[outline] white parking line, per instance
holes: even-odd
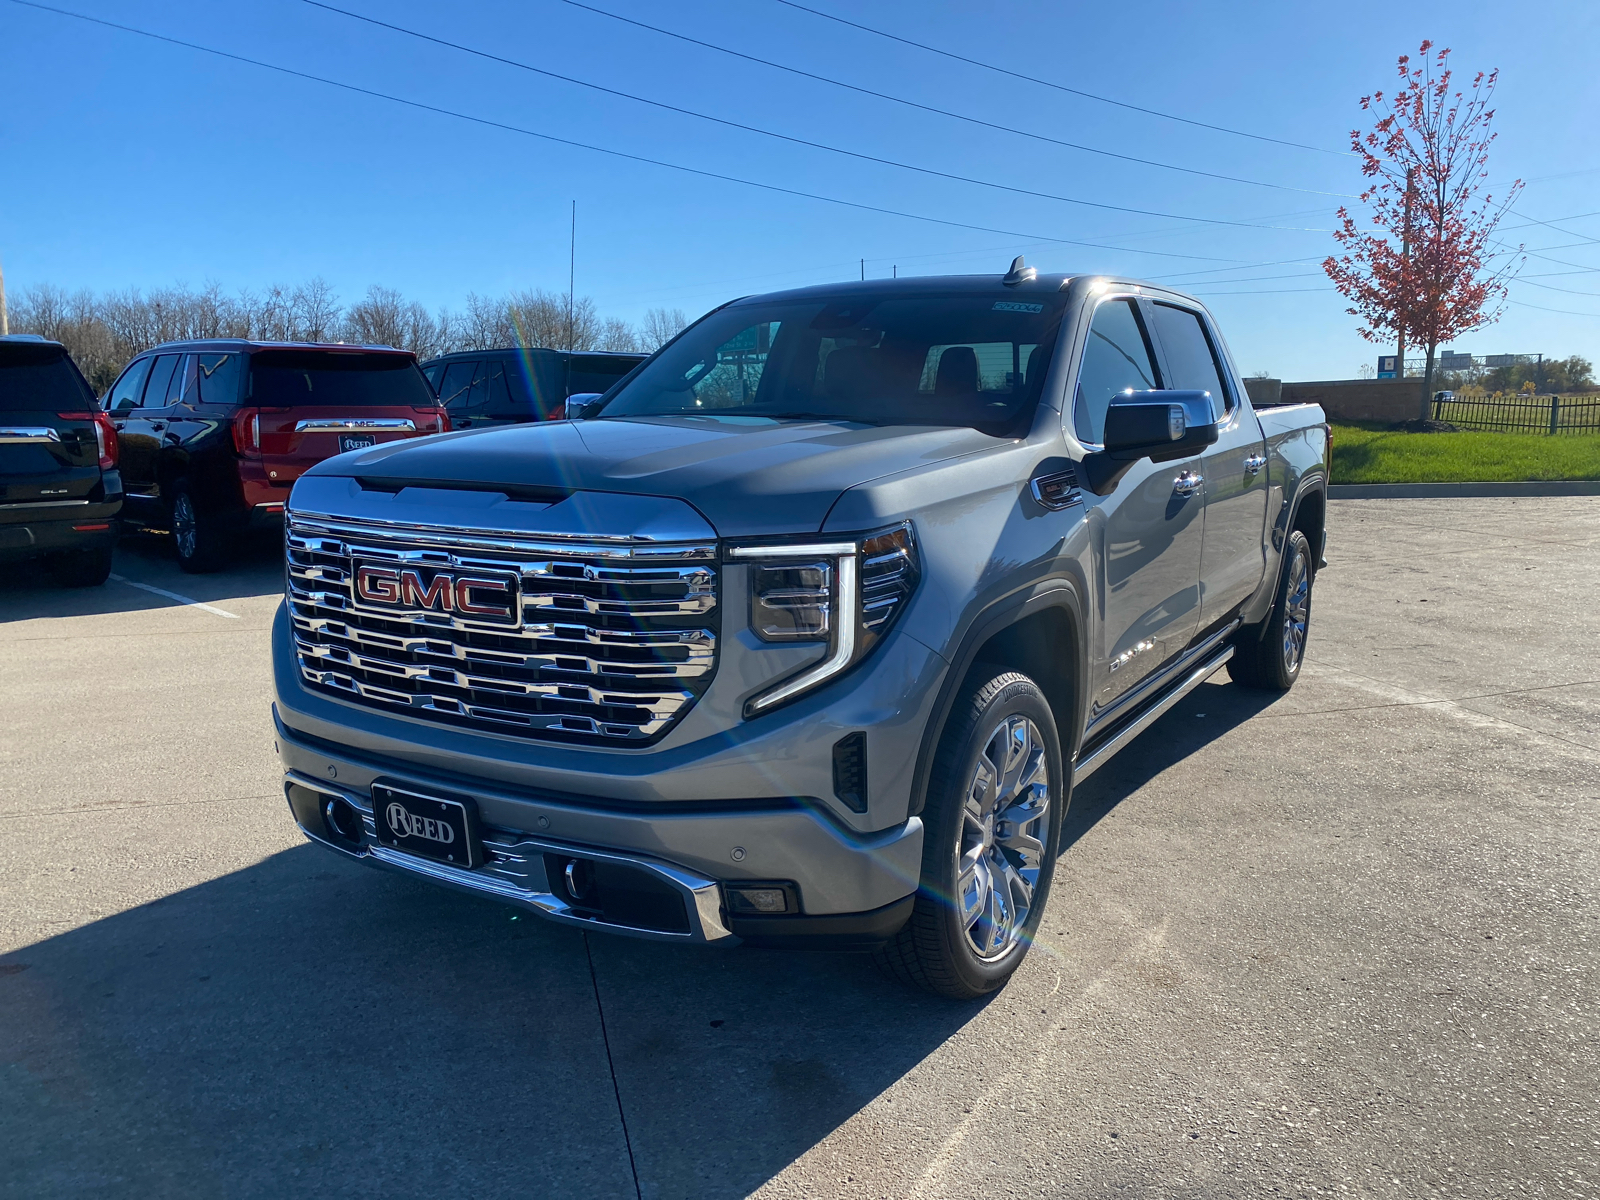
[[[186,605],[193,606],[220,617],[232,619],[240,619],[238,615],[180,594],[152,585],[129,579],[114,573],[108,577],[113,580],[180,602]]]

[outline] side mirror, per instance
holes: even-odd
[[[603,393],[575,393],[566,399],[562,419],[575,420],[585,419],[603,395]]]
[[[1097,494],[1106,495],[1133,464],[1144,458],[1159,463],[1192,456],[1218,440],[1218,429],[1209,392],[1180,390],[1127,391],[1113,397],[1106,414],[1102,451],[1087,455],[1082,465],[1085,483]]]

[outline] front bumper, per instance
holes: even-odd
[[[291,730],[274,711],[278,744],[291,811],[306,836],[344,855],[522,907],[562,923],[667,941],[733,944],[743,938],[771,944],[867,945],[893,933],[909,913],[920,875],[923,828],[919,817],[875,834],[859,834],[844,828],[817,806],[790,801],[689,805],[667,803],[604,807],[603,802],[515,791],[479,778],[422,771],[407,763],[374,759]],[[488,861],[472,870],[425,860],[376,844],[372,821],[372,785],[377,782],[421,792],[471,797],[481,818]],[[689,928],[679,932],[602,919],[572,907],[546,873],[546,855],[614,862],[649,874],[682,898]],[[800,911],[783,916],[728,917],[722,886],[752,881],[783,881],[794,885]],[[361,814],[363,834],[353,843],[326,825],[319,798],[343,798]]]

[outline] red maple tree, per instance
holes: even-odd
[[[1353,129],[1350,139],[1370,183],[1359,198],[1368,208],[1368,228],[1362,228],[1344,206],[1339,209],[1340,227],[1333,235],[1345,253],[1327,257],[1322,266],[1335,285],[1354,305],[1346,311],[1362,320],[1361,335],[1372,342],[1399,341],[1402,357],[1406,341],[1426,347],[1426,366],[1419,407],[1420,419],[1429,418],[1437,348],[1457,337],[1499,319],[1508,281],[1520,262],[1517,251],[1495,250],[1494,231],[1523,187],[1518,179],[1498,202],[1487,190],[1487,153],[1493,140],[1491,100],[1499,72],[1477,73],[1468,89],[1453,91],[1448,48],[1430,57],[1433,42],[1424,40],[1415,67],[1407,54],[1398,57],[1399,91],[1361,97],[1361,108],[1378,117],[1368,133]]]

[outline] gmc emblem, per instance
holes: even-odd
[[[421,611],[456,615],[466,620],[514,626],[520,624],[520,589],[517,575],[461,574],[426,568],[407,568],[362,564],[357,566],[354,578],[354,599],[362,606],[411,612]]]

